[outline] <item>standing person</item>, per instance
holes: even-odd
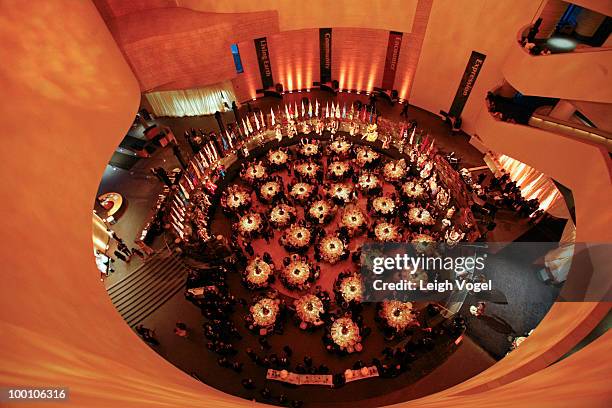
[[[214,114],[214,116],[216,120],[220,130],[221,134],[223,133],[225,129],[222,118],[222,114],[218,111],[217,110]]]
[[[141,324],[136,326],[135,327],[135,331],[141,336],[144,341],[152,345],[159,345],[159,341],[155,338],[155,331],[145,327]]]
[[[227,136],[222,132],[220,135],[223,148],[223,154],[225,155],[229,152],[230,148],[229,143],[227,140]]]
[[[120,242],[118,242],[117,247],[119,251],[120,251],[124,254],[129,258],[132,254],[126,244],[122,241]]]
[[[222,164],[219,164],[217,168],[219,175],[222,179],[225,178],[226,173],[225,168],[226,167]]]
[[[174,333],[179,337],[186,338],[188,337],[188,333],[186,324],[182,322],[177,322],[174,329]]]
[[[231,108],[234,114],[236,124],[239,124],[241,120],[240,114],[236,101],[234,101],[232,102],[232,106]]]
[[[376,97],[375,93],[372,93],[369,98],[369,103],[371,107],[371,111],[372,109],[374,111],[376,108],[377,97]]]
[[[122,238],[121,238],[117,235],[115,231],[111,230],[109,230],[111,237],[120,245],[125,245],[125,243]]]
[[[173,143],[172,145],[172,149],[174,154],[183,170],[187,170],[187,166],[188,166],[187,162],[183,156],[183,155],[178,144],[177,143]]]
[[[126,257],[123,253],[118,250],[115,250],[114,253],[115,257],[121,260],[126,263],[129,263],[129,258]]]
[[[192,151],[194,155],[198,153],[199,151],[199,149],[193,138],[188,131],[186,131],[184,136]]]
[[[408,118],[408,114],[409,104],[406,102],[404,105],[400,114],[401,117]]]
[[[214,132],[210,132],[209,137],[210,135],[210,140],[211,140],[215,148],[218,153],[222,153],[223,152],[222,147],[215,133]]]
[[[132,248],[131,250],[132,254],[134,254],[139,257],[143,262],[144,260],[145,262],[146,258],[144,254],[144,253],[137,248]]]
[[[191,135],[189,131],[187,129],[184,133],[184,137],[186,142],[189,144],[193,151],[193,146],[191,138]],[[195,150],[194,153],[195,155]]]
[[[172,182],[169,177],[166,171],[161,167],[157,167],[155,168],[151,168],[151,172],[163,183],[170,188],[172,188]]]

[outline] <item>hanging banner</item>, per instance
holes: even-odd
[[[274,86],[274,82],[272,74],[272,70],[271,65],[268,48],[267,39],[266,37],[262,37],[254,40],[256,52],[258,58],[259,68],[262,81],[262,85],[264,89],[269,88]]]
[[[463,75],[456,94],[453,100],[451,107],[449,111],[449,115],[459,118],[463,110],[484,62],[486,55],[480,53],[473,50]]]
[[[320,53],[320,82],[323,83],[331,82],[332,78],[331,74],[332,52],[332,28],[320,28],[319,31]]]
[[[401,46],[403,33],[392,31],[389,34],[388,44],[383,75],[382,88],[388,90],[392,90],[393,88],[399,57]]]

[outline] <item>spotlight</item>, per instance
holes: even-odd
[[[310,89],[309,88],[305,91],[310,92]]]
[[[252,101],[256,101],[256,97],[254,97],[253,96]]]
[[[550,49],[565,52],[573,51],[576,47],[578,43],[574,40],[566,37],[553,37],[547,40],[546,44]]]

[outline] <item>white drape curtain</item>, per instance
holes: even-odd
[[[222,112],[226,110],[224,102],[231,106],[232,102],[236,100],[233,87],[230,81],[220,83],[202,88],[182,90],[157,92],[153,92],[145,94],[156,116],[168,116],[172,117],[195,116],[213,114],[217,111]]]

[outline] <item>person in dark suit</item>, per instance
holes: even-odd
[[[239,110],[235,101],[232,102],[232,107],[231,107],[234,114],[235,120],[237,124],[240,123],[241,120]]]
[[[214,114],[214,116],[216,120],[219,127],[220,132],[223,133],[225,129],[222,118],[222,114],[218,111],[217,110]]]
[[[212,141],[217,152],[220,154],[223,152],[222,147],[219,141],[217,136],[214,132],[210,132],[209,136],[211,141]]]
[[[183,155],[178,144],[177,143],[173,143],[172,145],[172,149],[174,154],[183,170],[187,169],[188,164]]]
[[[152,168],[151,171],[159,180],[170,188],[172,187],[172,182],[168,176],[167,172],[161,167],[155,167],[157,168]]]

